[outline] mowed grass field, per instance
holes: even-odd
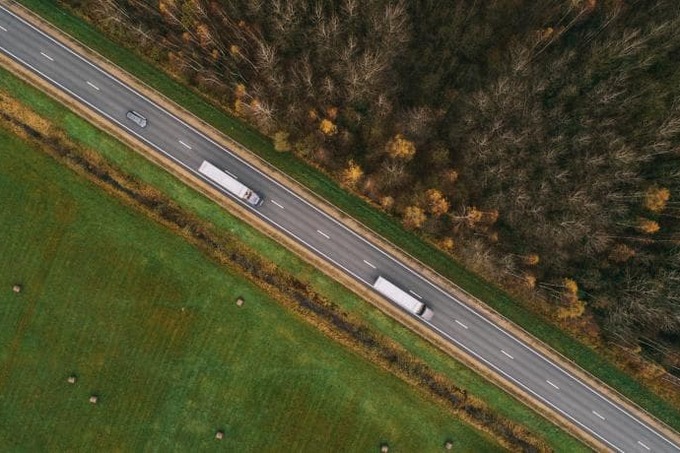
[[[0,450],[121,450],[336,451],[377,451],[381,442],[388,441],[392,451],[442,451],[445,439],[452,438],[458,451],[491,451],[500,449],[491,439],[457,420],[399,380],[334,343],[284,309],[244,279],[228,273],[178,237],[125,206],[4,130],[0,130],[0,347]],[[218,428],[226,432],[223,441],[213,439]],[[12,293],[13,283],[23,284],[22,293]],[[71,372],[79,376],[75,384],[66,383]],[[87,401],[93,393],[99,397],[95,406]],[[241,308],[234,303],[239,296],[246,300]]]

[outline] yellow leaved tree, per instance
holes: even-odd
[[[644,203],[644,207],[649,210],[653,212],[660,212],[665,208],[667,203],[670,198],[670,193],[669,189],[661,187],[650,187],[645,194]]]
[[[285,152],[290,151],[291,145],[289,141],[288,142],[289,137],[289,133],[285,131],[278,131],[274,134],[273,141],[274,147],[276,151]]]
[[[533,254],[529,254],[522,257],[522,261],[523,261],[525,265],[532,266],[536,265],[540,262],[540,258],[538,254],[532,253]]]
[[[647,234],[653,234],[659,231],[660,227],[656,221],[640,217],[637,221],[635,227],[639,232]]]
[[[416,229],[422,227],[422,226],[426,220],[426,215],[422,208],[415,206],[409,206],[404,209],[403,214],[403,222],[404,226],[408,229]]]
[[[400,160],[407,161],[411,160],[414,156],[416,151],[415,144],[411,141],[405,138],[401,134],[397,134],[394,138],[387,143],[387,153],[391,158]]]
[[[563,279],[564,293],[564,298],[567,305],[558,308],[557,315],[559,319],[572,319],[580,317],[585,312],[585,302],[578,299],[578,294],[579,290],[577,282],[575,280],[568,278]]]
[[[425,192],[426,207],[428,212],[434,216],[438,217],[446,213],[449,209],[449,202],[442,194],[439,190],[433,188],[429,189]]]
[[[342,171],[340,177],[342,184],[353,188],[360,181],[364,174],[362,168],[353,160],[349,160],[348,164]]]
[[[330,136],[335,135],[337,132],[337,127],[331,120],[327,119],[323,119],[320,123],[319,128],[325,135]]]

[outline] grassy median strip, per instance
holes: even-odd
[[[358,313],[370,323],[371,328],[395,338],[411,352],[421,359],[436,371],[444,375],[458,386],[467,389],[469,393],[484,400],[488,406],[502,416],[525,426],[531,426],[532,431],[556,449],[566,451],[577,451],[584,449],[578,442],[541,417],[461,365],[431,347],[403,327],[379,314],[360,299],[277,244],[225,212],[196,192],[181,184],[167,173],[126,148],[109,136],[75,115],[37,90],[28,86],[6,72],[0,70],[0,90],[12,93],[45,117],[49,117],[56,126],[66,129],[71,137],[81,143],[93,148],[120,167],[140,180],[150,182],[174,199],[178,203],[212,222],[216,226],[237,236],[248,246],[259,251],[278,266],[309,282],[314,289],[342,305],[342,309],[351,313]]]
[[[402,451],[440,451],[445,440],[451,438],[458,451],[492,451],[500,449],[489,437],[454,419],[448,412],[416,392],[400,379],[374,366],[334,342],[284,308],[248,280],[226,271],[182,238],[111,197],[4,129],[0,129],[0,228],[4,235],[0,245],[0,320],[0,450],[19,450],[190,450],[215,448],[217,431],[225,432],[221,447],[234,451],[374,451],[383,441]],[[19,294],[11,291],[14,283],[22,285]],[[240,308],[235,302],[240,296],[245,302]]]
[[[87,23],[57,7],[52,2],[39,0],[19,0],[25,5],[46,19],[103,55],[196,115],[249,148],[280,169],[293,177],[401,248],[448,278],[575,362],[674,428],[680,431],[680,415],[675,408],[610,363],[596,352],[517,304],[508,295],[462,267],[449,257],[415,235],[404,230],[398,222],[381,212],[374,209],[362,200],[349,194],[322,173],[308,166],[292,156],[274,151],[269,140],[241,122],[228,116],[190,89],[174,80],[137,56],[106,38]]]

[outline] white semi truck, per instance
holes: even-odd
[[[426,320],[431,320],[433,316],[433,312],[425,304],[401,289],[383,277],[379,276],[376,280],[373,286],[375,290],[407,311],[420,317]]]
[[[204,160],[199,168],[199,172],[224,188],[231,193],[254,206],[260,206],[264,201],[262,197],[252,190],[240,182],[235,178],[231,176],[217,167]]]

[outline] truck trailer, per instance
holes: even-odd
[[[419,316],[425,320],[431,320],[433,316],[433,312],[425,304],[401,289],[383,277],[379,276],[376,280],[373,286],[375,290],[407,311],[418,316]]]
[[[199,172],[234,195],[254,206],[260,206],[263,202],[263,198],[233,177],[207,161],[204,161],[199,168]]]

